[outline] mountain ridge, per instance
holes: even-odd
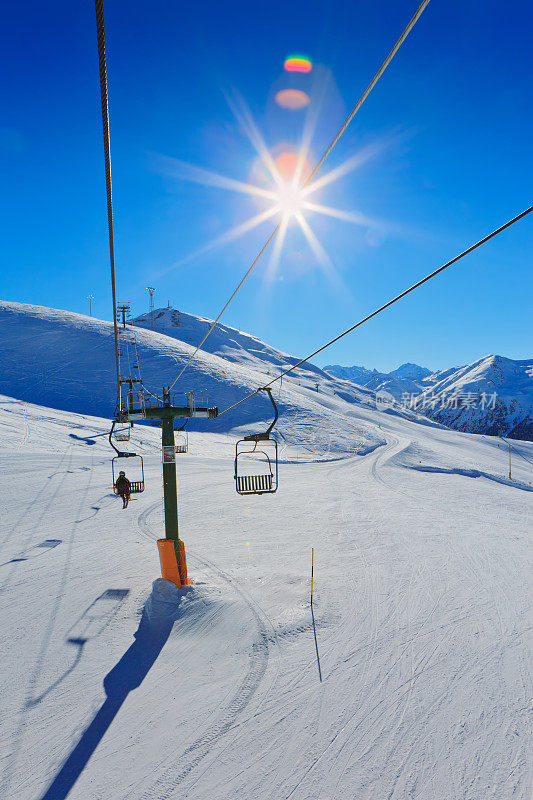
[[[349,367],[330,365],[324,367],[325,372],[349,380],[346,376],[352,370],[363,377],[362,385],[377,392],[389,393],[397,403],[419,410],[427,416],[454,429],[466,432],[496,435],[503,433],[511,438],[533,440],[533,359],[515,360],[493,354],[485,356],[470,364],[449,368],[435,372],[408,362],[390,373],[382,373],[359,366]]]

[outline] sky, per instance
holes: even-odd
[[[109,0],[105,3],[118,300],[131,302],[134,315],[148,310],[148,285],[156,288],[155,303],[214,319],[280,220],[281,211],[234,239],[226,234],[278,202],[227,188],[214,174],[280,194],[272,176],[249,136],[252,124],[267,153],[283,169],[301,150],[302,137],[310,135],[307,162],[314,166],[414,12],[417,0],[232,2],[156,0],[146,3]],[[531,5],[523,2],[432,0],[385,74],[317,174],[317,179],[337,171],[306,199],[341,212],[342,219],[304,208],[303,227],[291,216],[277,262],[267,251],[222,320],[249,332],[288,353],[302,357],[530,205],[532,201]],[[2,74],[10,76],[4,87],[0,123],[2,262],[0,294],[3,299],[89,313],[88,294],[94,294],[93,315],[112,319],[96,30],[93,2],[10,3],[3,12]],[[531,330],[533,214],[316,358],[316,364],[359,364],[386,372],[409,360],[436,370],[470,362],[492,353],[525,360],[533,354]],[[276,94],[294,88],[310,101],[302,110],[279,106]],[[286,72],[283,61],[293,54],[307,55],[313,66],[309,73]]]

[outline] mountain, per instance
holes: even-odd
[[[433,419],[460,431],[497,435],[503,433],[511,438],[533,440],[533,359],[523,360],[514,360],[495,355],[489,355],[471,364],[434,372],[415,364],[407,363],[389,373],[381,373],[361,367],[346,367],[331,365],[324,368],[327,373],[347,379],[380,393],[389,392],[398,403],[416,410]],[[346,377],[351,374],[360,376],[359,380]]]
[[[374,376],[379,376],[384,375],[376,370],[370,370],[362,366],[350,366],[330,365],[323,368],[325,372],[341,379],[352,381],[362,386],[366,385],[366,382]]]
[[[0,393],[24,401],[62,410],[110,418],[115,413],[116,385],[113,323],[65,311],[20,303],[0,302]],[[319,458],[336,457],[341,454],[367,452],[382,444],[373,392],[332,377],[314,365],[305,363],[273,387],[280,420],[276,428],[281,441],[302,443]],[[274,349],[255,337],[224,325],[218,326],[172,390],[178,394],[196,390],[207,390],[210,406],[217,406],[222,411],[263,386],[279,374],[280,364],[295,364],[297,359]],[[124,356],[121,370],[128,375],[127,359],[135,361],[133,346],[135,340],[144,387],[159,395],[163,386],[171,386],[212,321],[168,309],[158,309],[155,319],[173,336],[140,327],[144,318],[119,330]],[[265,393],[259,392],[246,402],[212,421],[190,420],[189,430],[209,428],[213,432],[258,433],[272,418],[272,407]],[[410,410],[397,407],[387,412],[428,425],[439,426]]]
[[[437,373],[422,381],[421,385],[428,394],[418,405],[428,416],[458,430],[495,435],[503,433],[511,438],[533,441],[533,360],[514,360],[496,355],[489,355],[469,365],[458,368],[451,372]]]
[[[281,362],[285,369],[300,360],[270,346],[256,337],[218,322],[202,347],[203,351],[219,356],[231,362],[258,368],[272,376],[279,375]],[[212,320],[185,313],[170,307],[155,310],[152,317],[150,313],[141,315],[131,320],[131,324],[140,328],[164,334],[194,347],[198,346],[212,324]],[[323,370],[307,362],[302,366],[307,376],[315,376],[318,382],[331,379]]]
[[[421,366],[408,362],[391,372],[390,375],[396,378],[405,379],[421,380],[432,374],[431,370]]]

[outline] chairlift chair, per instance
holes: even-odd
[[[177,454],[188,453],[188,433],[185,429],[188,421],[188,418],[183,425],[175,431],[175,451]]]
[[[145,490],[144,467],[143,457],[133,452],[120,451],[113,443],[112,438],[116,437],[115,430],[116,420],[114,420],[109,435],[109,442],[117,454],[112,460],[112,472],[113,490],[115,494],[118,494],[116,483],[120,471],[119,467],[121,466],[120,461],[124,459],[134,459],[133,473],[134,475],[133,479],[129,477],[131,488],[130,490],[131,494],[141,493]],[[119,464],[115,463],[119,460]]]
[[[116,483],[118,476],[119,468],[122,464],[114,464],[118,460],[126,457],[135,459],[134,474],[134,479],[128,476],[127,476],[131,486],[131,494],[143,493],[145,489],[144,472],[144,466],[142,456],[132,453],[121,453],[112,459],[113,490],[115,494],[118,494]]]
[[[237,442],[236,447],[234,466],[235,491],[241,495],[276,493],[278,486],[278,453],[277,442],[270,434],[278,418],[278,411],[270,389],[265,387],[274,408],[275,416],[273,421],[266,432],[247,436]]]
[[[126,425],[114,430],[114,440],[122,442],[129,441],[131,433],[131,425]]]

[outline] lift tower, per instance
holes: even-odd
[[[154,325],[154,299],[155,287],[146,287],[149,292],[150,298],[149,305],[149,309],[150,327],[153,331]]]
[[[205,418],[211,419],[218,416],[218,407],[209,407],[207,392],[191,392],[186,395],[177,395],[186,400],[186,405],[175,405],[168,387],[163,387],[162,403],[152,407],[145,403],[139,403],[135,394],[128,393],[125,408],[117,413],[113,423],[124,423],[144,420],[149,421],[160,420],[162,428],[162,459],[165,530],[165,540],[173,542],[177,568],[180,569],[180,559],[176,459],[174,431],[174,419]],[[124,458],[129,456],[123,453]]]

